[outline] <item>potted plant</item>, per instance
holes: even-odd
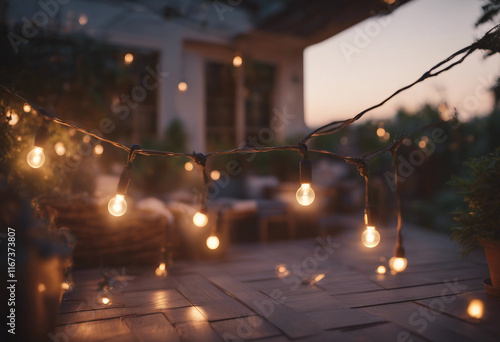
[[[458,189],[467,205],[465,209],[454,213],[454,219],[458,222],[458,226],[453,228],[451,238],[462,244],[461,255],[466,256],[477,247],[482,246],[485,250],[490,273],[492,286],[496,288],[497,294],[500,289],[500,148],[497,148],[496,152],[479,158],[474,158],[466,163],[470,171],[472,178],[467,179],[456,177],[451,180],[451,185]],[[485,286],[488,290],[488,283],[486,279]]]

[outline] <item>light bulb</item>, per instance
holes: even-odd
[[[9,125],[13,126],[17,124],[19,120],[19,118],[18,114],[12,111],[9,111],[10,120],[8,121]]]
[[[166,264],[165,263],[161,263],[158,268],[163,271],[164,270],[166,269]]]
[[[374,226],[367,226],[366,230],[362,233],[361,240],[364,245],[369,248],[372,248],[378,245],[380,241],[380,235]]]
[[[218,180],[220,177],[221,176],[220,171],[216,170],[212,170],[210,175],[213,181],[214,180]]]
[[[382,265],[380,265],[379,267],[378,265],[377,272],[379,274],[385,274],[386,272],[386,267]]]
[[[188,87],[187,83],[185,82],[180,82],[178,85],[178,89],[180,92],[184,92],[187,91]]]
[[[209,249],[214,250],[218,248],[219,244],[219,239],[216,237],[218,236],[211,236],[207,238],[206,243],[206,244]]]
[[[29,104],[25,103],[23,107],[24,112],[28,113],[29,112],[30,112],[32,108],[31,107]]]
[[[310,184],[306,183],[305,183],[301,185],[301,187],[297,190],[296,194],[296,198],[299,204],[306,206],[310,205],[314,201],[315,197],[315,193]]]
[[[102,154],[104,150],[102,145],[100,144],[98,144],[94,146],[94,154],[99,155],[101,155]]]
[[[54,145],[54,149],[57,155],[61,156],[65,154],[66,150],[66,149],[63,143],[62,142],[58,142]]]
[[[186,162],[184,166],[185,170],[188,171],[188,172],[193,170],[194,169],[194,165],[190,162]]]
[[[242,62],[242,57],[238,56],[235,56],[233,59],[233,66],[235,67],[239,67],[241,66],[243,61]]]
[[[109,304],[110,302],[109,298],[107,296],[103,296],[105,297],[102,297],[102,303],[105,305]]]
[[[43,152],[43,148],[39,147],[36,147],[28,153],[27,157],[27,161],[29,165],[33,168],[39,168],[44,164],[45,160],[45,156]]]
[[[389,265],[392,271],[401,272],[405,270],[407,265],[407,260],[406,258],[396,257],[392,257],[389,261]]]
[[[108,204],[108,210],[111,215],[116,216],[121,216],[126,212],[127,208],[127,203],[126,203],[124,195],[117,194],[117,195],[110,200]]]
[[[64,282],[62,283],[61,284],[61,288],[65,291],[66,291],[70,290],[71,286],[72,285],[68,282]]]
[[[201,227],[203,227],[207,225],[208,221],[208,217],[204,213],[198,212],[193,216],[193,222],[196,226]]]
[[[127,53],[124,57],[124,63],[128,65],[132,63],[134,59],[134,55],[131,53]]]

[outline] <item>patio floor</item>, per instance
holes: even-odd
[[[240,245],[232,247],[226,260],[212,261],[178,262],[170,268],[168,278],[156,278],[152,269],[125,268],[110,270],[116,277],[115,289],[107,306],[97,303],[96,288],[100,278],[100,270],[84,270],[74,272],[75,289],[64,296],[56,330],[48,337],[61,341],[210,341],[253,340],[278,342],[291,340],[296,341],[498,341],[500,337],[500,300],[487,296],[482,287],[482,279],[489,276],[484,256],[479,252],[463,260],[457,252],[457,245],[450,242],[447,236],[413,227],[405,227],[404,235],[408,266],[405,272],[395,275],[377,275],[375,271],[379,265],[387,265],[383,258],[391,257],[395,234],[394,230],[381,230],[382,243],[374,249],[367,249],[361,245],[359,238],[361,232],[356,229],[321,239],[298,240],[257,245]],[[484,304],[484,315],[479,319],[468,316],[467,309],[471,299],[480,299]],[[275,266],[285,264],[290,274],[280,279],[275,272]],[[326,276],[313,285],[302,278],[315,278],[319,273]]]

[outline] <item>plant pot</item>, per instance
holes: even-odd
[[[486,256],[490,274],[492,285],[495,287],[500,288],[500,241],[492,241],[481,239],[479,241],[484,248]]]

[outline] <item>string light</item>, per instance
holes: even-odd
[[[81,26],[85,26],[88,22],[88,18],[86,14],[81,14],[78,19],[79,23]]]
[[[19,118],[18,114],[11,110],[7,113],[7,116],[9,125],[13,126],[17,124],[19,120]]]
[[[43,293],[41,292],[45,292],[46,288],[45,284],[41,283],[39,283],[37,287],[38,291],[38,292]]]
[[[68,282],[65,282],[61,283],[61,289],[65,291],[66,291],[70,290],[71,286]]]
[[[62,142],[57,142],[54,146],[55,153],[60,156],[63,156],[66,152],[66,148]]]
[[[472,44],[458,51],[434,66],[413,83],[399,89],[381,102],[362,111],[353,117],[342,121],[335,121],[322,126],[310,133],[299,142],[299,149],[295,146],[285,146],[254,148],[243,147],[230,150],[210,153],[201,156],[205,159],[209,156],[237,153],[245,153],[264,152],[282,150],[298,150],[302,152],[307,141],[312,138],[334,133],[348,126],[361,118],[368,112],[380,107],[396,95],[431,77],[436,76],[463,62],[472,52],[478,49],[488,50],[489,42],[494,40],[498,32],[500,25],[496,25],[479,40]],[[24,101],[46,119],[70,128],[70,135],[77,131],[84,132],[95,138],[109,143],[116,147],[129,151],[134,157],[136,152],[117,142],[99,136],[87,131],[71,122],[57,118],[42,108],[35,106],[20,95],[1,84],[0,88]],[[404,270],[407,262],[404,256],[400,231],[401,226],[399,221],[398,226],[398,246],[403,252],[397,249],[396,254],[391,263],[395,269]],[[172,156],[177,157],[186,156],[195,160],[199,155],[164,151],[142,150],[137,153],[148,156]],[[308,199],[304,203],[311,204],[315,196],[309,182],[301,182],[301,187],[308,195],[301,194],[297,197]],[[43,147],[37,145],[35,136],[35,147],[34,151],[35,156],[31,158],[36,160],[35,167],[40,167],[44,162]],[[313,150],[314,152],[332,156],[350,162],[353,158],[336,154],[328,151]],[[232,63],[236,67],[242,66],[243,59],[239,56],[235,56]],[[124,63],[131,64],[134,58],[133,54],[127,53],[124,57]],[[390,149],[384,147],[370,154],[370,159]],[[117,192],[118,200],[125,202],[125,194]],[[341,144],[348,144],[348,138],[344,136],[341,140]],[[395,142],[389,145],[392,150],[398,144]],[[463,55],[458,61],[450,62],[461,55]],[[451,65],[443,67],[447,62]],[[126,182],[128,186],[129,177]]]
[[[213,235],[209,237],[208,237],[206,241],[206,244],[209,249],[214,250],[218,248],[219,246],[219,240],[217,236]]]
[[[30,105],[26,103],[23,106],[23,111],[27,113],[29,113],[32,109]]]
[[[124,59],[124,63],[128,65],[129,65],[133,62],[134,58],[134,55],[131,53],[127,53],[126,55],[125,53]]]
[[[243,62],[242,57],[240,56],[235,56],[233,59],[233,66],[237,68],[241,66]]]
[[[377,273],[382,275],[386,273],[386,267],[382,265],[381,265],[379,266],[378,267],[376,273],[377,271]]]
[[[299,145],[303,158],[300,163],[300,181],[301,185],[296,194],[296,199],[300,205],[307,206],[313,203],[315,198],[315,193],[311,186],[312,180],[312,165],[310,161],[307,157],[307,148],[304,143],[304,145]]]
[[[407,266],[407,259],[403,257],[398,257],[394,256],[389,259],[389,265],[391,269],[392,270],[396,272],[401,272],[405,270]]]
[[[382,128],[378,128],[376,132],[377,136],[380,137],[384,137],[384,136],[386,133],[385,129],[381,127]]]
[[[186,162],[184,165],[185,170],[188,171],[188,172],[193,170],[194,168],[194,167],[193,163],[189,162]]]
[[[202,227],[206,226],[208,222],[208,218],[206,214],[200,211],[199,211],[195,213],[193,217],[193,223],[198,227]]]
[[[380,240],[380,236],[379,232],[375,229],[374,214],[374,208],[369,206],[365,210],[365,220],[366,228],[361,237],[362,242],[366,247],[371,248],[375,247],[379,244]]]
[[[108,210],[112,216],[122,216],[127,210],[127,203],[125,197],[130,181],[132,169],[132,163],[135,157],[135,151],[142,148],[138,145],[133,145],[130,149],[129,154],[126,165],[120,177],[119,183],[118,183],[116,196],[111,199],[108,204]]]
[[[99,155],[101,155],[103,153],[104,149],[102,145],[100,144],[98,144],[94,146],[94,154]]]
[[[38,130],[35,136],[34,148],[28,153],[27,158],[27,163],[33,168],[40,168],[44,164],[45,160],[45,156],[43,150],[43,146],[46,142],[48,138],[48,131],[47,127],[44,122]]]
[[[366,247],[371,248],[375,247],[379,244],[380,240],[380,235],[374,226],[367,226],[365,231],[362,233],[362,237],[361,238],[362,242]]]
[[[187,83],[182,81],[178,85],[178,90],[183,93],[187,91],[188,87]]]
[[[211,179],[215,181],[219,179],[220,177],[220,172],[218,170],[215,170],[211,171]]]

